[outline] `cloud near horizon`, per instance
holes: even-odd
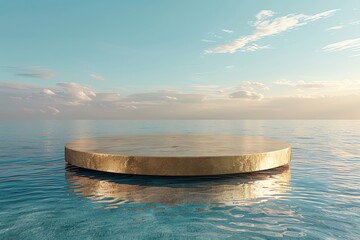
[[[233,98],[241,99],[254,100],[262,100],[264,97],[264,95],[254,92],[244,90],[240,90],[240,91],[235,92],[229,95]]]
[[[169,102],[175,102],[186,103],[201,102],[205,100],[206,96],[205,94],[193,94],[183,93],[179,91],[173,90],[159,90],[161,91],[151,92],[139,93],[128,95],[124,100],[133,102],[142,103],[146,102],[148,103]]]
[[[359,90],[360,88],[360,80],[350,80],[328,81],[296,81],[298,82],[287,80],[280,80],[275,82],[276,85],[290,86],[293,87],[300,89],[332,89],[336,90],[340,92],[346,90],[350,90],[355,92]]]
[[[58,83],[54,88],[42,87],[35,85],[26,85],[11,83],[0,83],[0,101],[4,104],[0,105],[1,118],[2,119],[24,118],[29,119],[43,118],[56,119],[296,119],[300,118],[305,119],[316,118],[320,119],[331,118],[345,118],[356,119],[360,118],[360,111],[352,111],[357,102],[360,102],[360,94],[356,93],[358,89],[341,96],[320,94],[307,97],[303,95],[276,97],[267,97],[256,91],[268,91],[261,83],[253,82],[245,82],[235,87],[223,88],[223,93],[215,97],[215,91],[219,91],[220,87],[216,85],[208,86],[198,86],[197,93],[185,93],[175,90],[162,90],[151,92],[136,93],[128,95],[122,95],[118,93],[106,93],[96,92],[90,87],[75,83]],[[306,82],[294,82],[288,81],[285,85],[291,87],[307,89],[311,90],[315,88],[319,89],[330,85]],[[354,82],[348,81],[345,86],[354,86]],[[250,88],[241,88],[245,86]]]
[[[273,18],[275,12],[268,10],[263,10],[259,12],[256,16],[256,20],[254,24],[255,29],[252,34],[240,37],[229,43],[224,44],[205,50],[205,53],[234,53],[239,50],[244,51],[253,51],[261,49],[266,48],[266,46],[259,46],[253,43],[263,38],[279,34],[286,31],[294,29],[307,24],[314,21],[328,17],[332,15],[340,9],[334,9],[312,15],[298,14],[289,14],[281,17]]]
[[[17,67],[16,70],[16,75],[24,77],[34,78],[43,79],[49,80],[55,78],[56,74],[52,71],[46,68],[37,66],[30,66],[28,67]]]
[[[236,86],[230,86],[208,85],[193,85],[192,88],[198,92],[205,94],[207,99],[216,99],[220,98],[223,99],[230,98],[234,98],[252,100],[262,100],[264,97],[264,95],[255,91],[261,91],[268,90],[271,88],[264,83],[256,82],[244,81]]]

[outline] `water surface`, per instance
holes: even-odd
[[[282,237],[286,239],[360,239],[360,121],[1,121],[0,126],[0,239],[7,239],[183,239],[217,239],[221,238],[238,239],[274,239]],[[233,134],[272,137],[290,142],[293,147],[293,158],[290,166],[256,173],[217,177],[165,178],[109,174],[80,169],[66,164],[64,160],[64,144],[72,139],[99,136],[112,136],[118,134]]]

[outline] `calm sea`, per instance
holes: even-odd
[[[222,238],[235,239],[360,239],[360,121],[1,121],[0,126],[0,239],[218,239]],[[79,169],[65,164],[64,157],[64,144],[70,140],[77,138],[123,134],[176,134],[235,134],[273,137],[290,142],[293,147],[293,157],[290,166],[262,172],[218,177],[165,178],[109,174]]]

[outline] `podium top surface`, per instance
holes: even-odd
[[[251,154],[256,154],[272,152],[285,149],[291,147],[288,143],[279,140],[261,137],[230,135],[130,135],[126,136],[100,137],[74,140],[66,145],[66,148],[81,152],[125,156],[172,157],[207,157],[212,156],[216,157],[223,156],[239,156]]]

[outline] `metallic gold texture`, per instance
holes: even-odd
[[[124,136],[81,139],[70,142],[65,147],[65,160],[69,163],[76,166],[89,169],[116,173],[165,176],[197,176],[230,174],[259,171],[274,168],[288,164],[291,158],[291,147],[288,143],[278,140],[260,137],[241,136],[233,135],[142,135],[140,136]]]

